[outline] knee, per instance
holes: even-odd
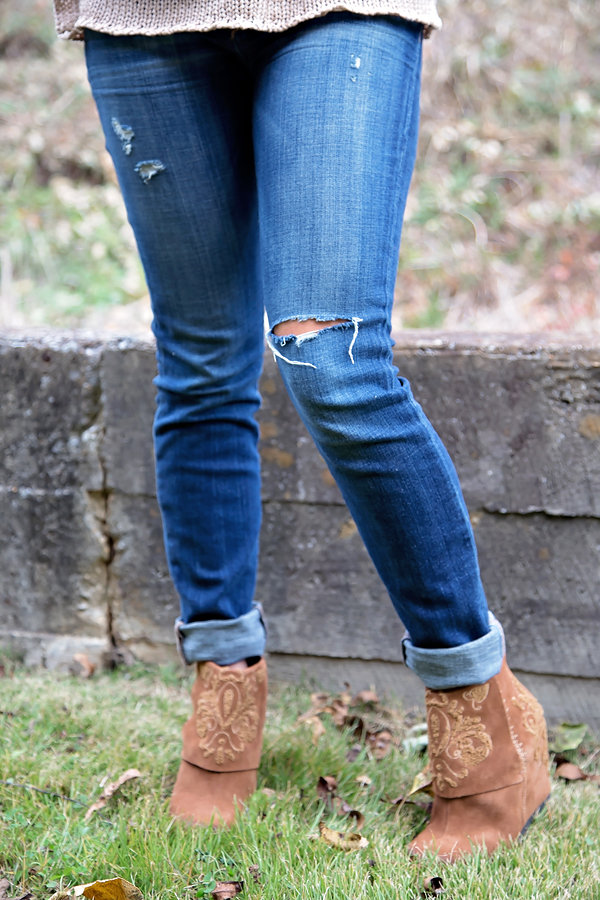
[[[273,329],[273,334],[277,336],[295,336],[306,335],[332,326],[345,324],[348,320],[339,318],[335,319],[322,321],[312,318],[307,319],[292,319],[276,324]]]
[[[354,367],[356,362],[354,353],[359,335],[359,328],[362,318],[356,316],[348,318],[325,319],[317,318],[301,318],[291,319],[275,324],[267,336],[268,344],[275,357],[283,364],[281,370],[285,377],[293,377],[292,369],[318,369],[320,375],[316,378],[307,380],[297,377],[293,378],[308,386],[324,385],[340,377],[344,379],[347,374],[346,370],[348,366]]]
[[[332,440],[339,440],[354,413],[358,414],[365,399],[366,379],[370,379],[374,369],[367,363],[366,345],[361,344],[360,327],[361,319],[356,317],[348,319],[292,319],[276,324],[268,335],[268,344],[279,364],[279,368],[286,387],[307,425]]]

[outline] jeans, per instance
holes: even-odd
[[[185,659],[225,663],[263,654],[265,638],[261,612],[254,599],[261,509],[256,413],[260,400],[257,386],[264,349],[263,314],[266,309],[270,329],[267,338],[291,398],[339,486],[370,555],[409,634],[405,644],[406,661],[433,688],[485,681],[500,669],[503,651],[500,627],[488,615],[471,527],[454,467],[442,443],[393,364],[390,320],[403,214],[416,152],[422,40],[422,27],[399,18],[332,13],[277,34],[222,30],[149,37],[86,33],[86,56],[90,82],[142,259],[152,300],[158,364],[155,439],[157,482],[169,567],[182,604],[177,627]],[[312,319],[338,323],[298,336],[273,333],[279,323]]]

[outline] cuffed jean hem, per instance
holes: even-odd
[[[189,664],[196,662],[212,661],[218,665],[228,665],[244,659],[263,656],[266,642],[266,632],[260,605],[255,603],[250,612],[236,619],[203,621],[187,624],[178,619],[175,624],[175,631],[180,653],[184,661]]]
[[[403,640],[403,652],[406,665],[414,671],[429,689],[446,690],[485,682],[500,672],[505,652],[505,645],[503,629],[497,619],[489,612],[490,628],[489,633],[474,641],[455,647],[439,649],[427,649],[415,647],[407,635]]]

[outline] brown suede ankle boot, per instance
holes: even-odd
[[[411,855],[419,856],[429,849],[448,862],[452,862],[480,847],[491,853],[502,843],[513,841],[524,832],[533,816],[543,805],[550,793],[546,727],[542,708],[535,698],[514,676],[504,660],[501,671],[486,683],[447,691],[426,690],[430,766],[433,779],[434,799],[430,824],[408,845]]]
[[[192,689],[193,714],[182,728],[183,742],[182,759],[170,803],[170,814],[194,824],[231,825],[238,806],[256,790],[256,773],[260,757],[267,696],[267,672],[265,660],[261,660],[247,669],[236,670],[209,662],[197,663],[197,676]]]

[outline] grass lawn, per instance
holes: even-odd
[[[479,855],[450,867],[431,859],[409,861],[405,846],[425,820],[422,805],[393,805],[392,801],[407,792],[425,760],[417,751],[404,749],[401,742],[415,722],[375,704],[364,709],[391,730],[397,744],[380,760],[377,748],[358,747],[352,730],[336,728],[331,715],[322,714],[306,723],[297,721],[312,705],[307,688],[276,687],[271,694],[258,790],[232,830],[191,829],[171,820],[166,807],[178,764],[180,727],[188,714],[188,676],[171,669],[131,668],[81,679],[47,672],[25,671],[7,665],[0,680],[0,898],[43,898],[76,885],[119,876],[137,885],[146,900],[153,898],[212,898],[217,881],[244,881],[241,899],[330,898],[416,898],[441,895],[446,900],[523,898],[597,900],[600,896],[600,791],[593,782],[555,782],[552,799],[530,829],[526,839],[489,859]],[[321,775],[337,778],[337,794],[365,817],[361,823],[329,810],[316,790]],[[359,830],[369,845],[349,852],[327,844],[319,834],[319,822],[340,831]],[[103,809],[86,818],[86,809],[100,797],[103,786],[134,766],[142,775],[124,784]],[[599,769],[600,753],[589,736],[572,757],[589,774]],[[444,894],[435,893],[437,881],[426,888],[432,875],[442,878]],[[421,793],[414,798],[423,805],[428,799]]]

